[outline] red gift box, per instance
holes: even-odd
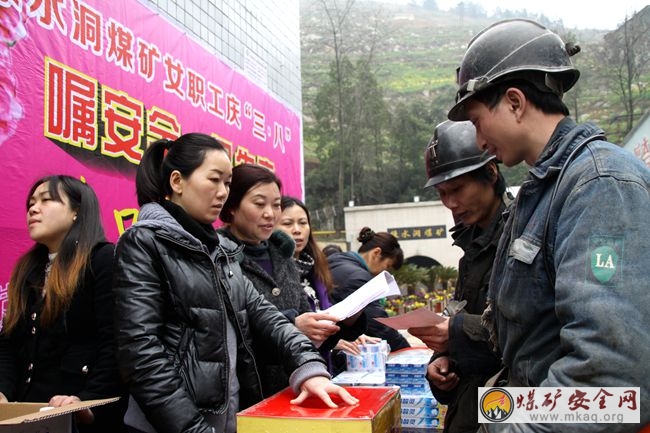
[[[353,396],[359,399],[359,404],[350,406],[341,401],[337,396],[332,396],[333,401],[340,407],[333,409],[328,407],[318,398],[312,396],[300,405],[293,405],[288,402],[296,397],[292,390],[288,388],[237,414],[237,433],[323,433],[388,433],[399,432],[401,428],[400,413],[401,409],[399,387],[345,387]]]

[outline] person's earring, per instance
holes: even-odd
[[[77,215],[74,215],[73,218],[73,222],[76,221],[77,217]]]

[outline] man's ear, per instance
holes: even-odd
[[[519,88],[511,87],[506,90],[503,99],[509,111],[513,112],[516,116],[518,120],[520,119],[526,106],[526,98],[523,92]]]
[[[496,163],[493,162],[493,161],[489,161],[487,166],[487,170],[489,174],[492,183],[496,182],[498,175]]]

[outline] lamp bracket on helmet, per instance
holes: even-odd
[[[485,151],[479,149],[476,142],[476,130],[470,121],[460,122],[444,121],[436,127],[434,133],[425,150],[425,162],[427,178],[425,189],[478,169],[496,158]]]
[[[486,28],[472,39],[457,71],[457,81],[459,88],[456,97],[456,103],[448,113],[449,119],[459,121],[468,119],[464,107],[465,102],[479,92],[499,83],[516,79],[529,81],[542,91],[555,93],[560,97],[578,81],[579,72],[571,62],[570,57],[580,51],[579,46],[570,43],[566,44],[557,34],[536,22],[522,19],[513,19],[498,22]]]

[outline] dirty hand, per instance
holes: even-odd
[[[71,396],[65,395],[54,395],[50,400],[48,404],[53,407],[59,407],[68,405],[81,402],[80,401],[79,397],[72,395]],[[93,412],[89,409],[84,409],[76,412],[75,414],[77,422],[81,424],[91,424],[94,420],[94,416]]]
[[[318,397],[330,408],[336,408],[338,407],[331,399],[330,394],[338,395],[346,404],[351,405],[358,404],[359,400],[351,395],[347,390],[331,382],[331,380],[323,376],[317,376],[306,380],[300,387],[301,392],[296,398],[290,401],[290,404],[294,404],[299,405],[311,395]]]
[[[445,356],[438,357],[428,365],[426,378],[437,388],[444,391],[448,391],[456,387],[459,381],[459,377],[453,372],[449,372],[449,357]]]
[[[436,352],[441,352],[446,351],[448,347],[449,331],[449,318],[446,318],[444,321],[432,326],[408,328],[408,332],[412,335],[420,339],[428,347]]]

